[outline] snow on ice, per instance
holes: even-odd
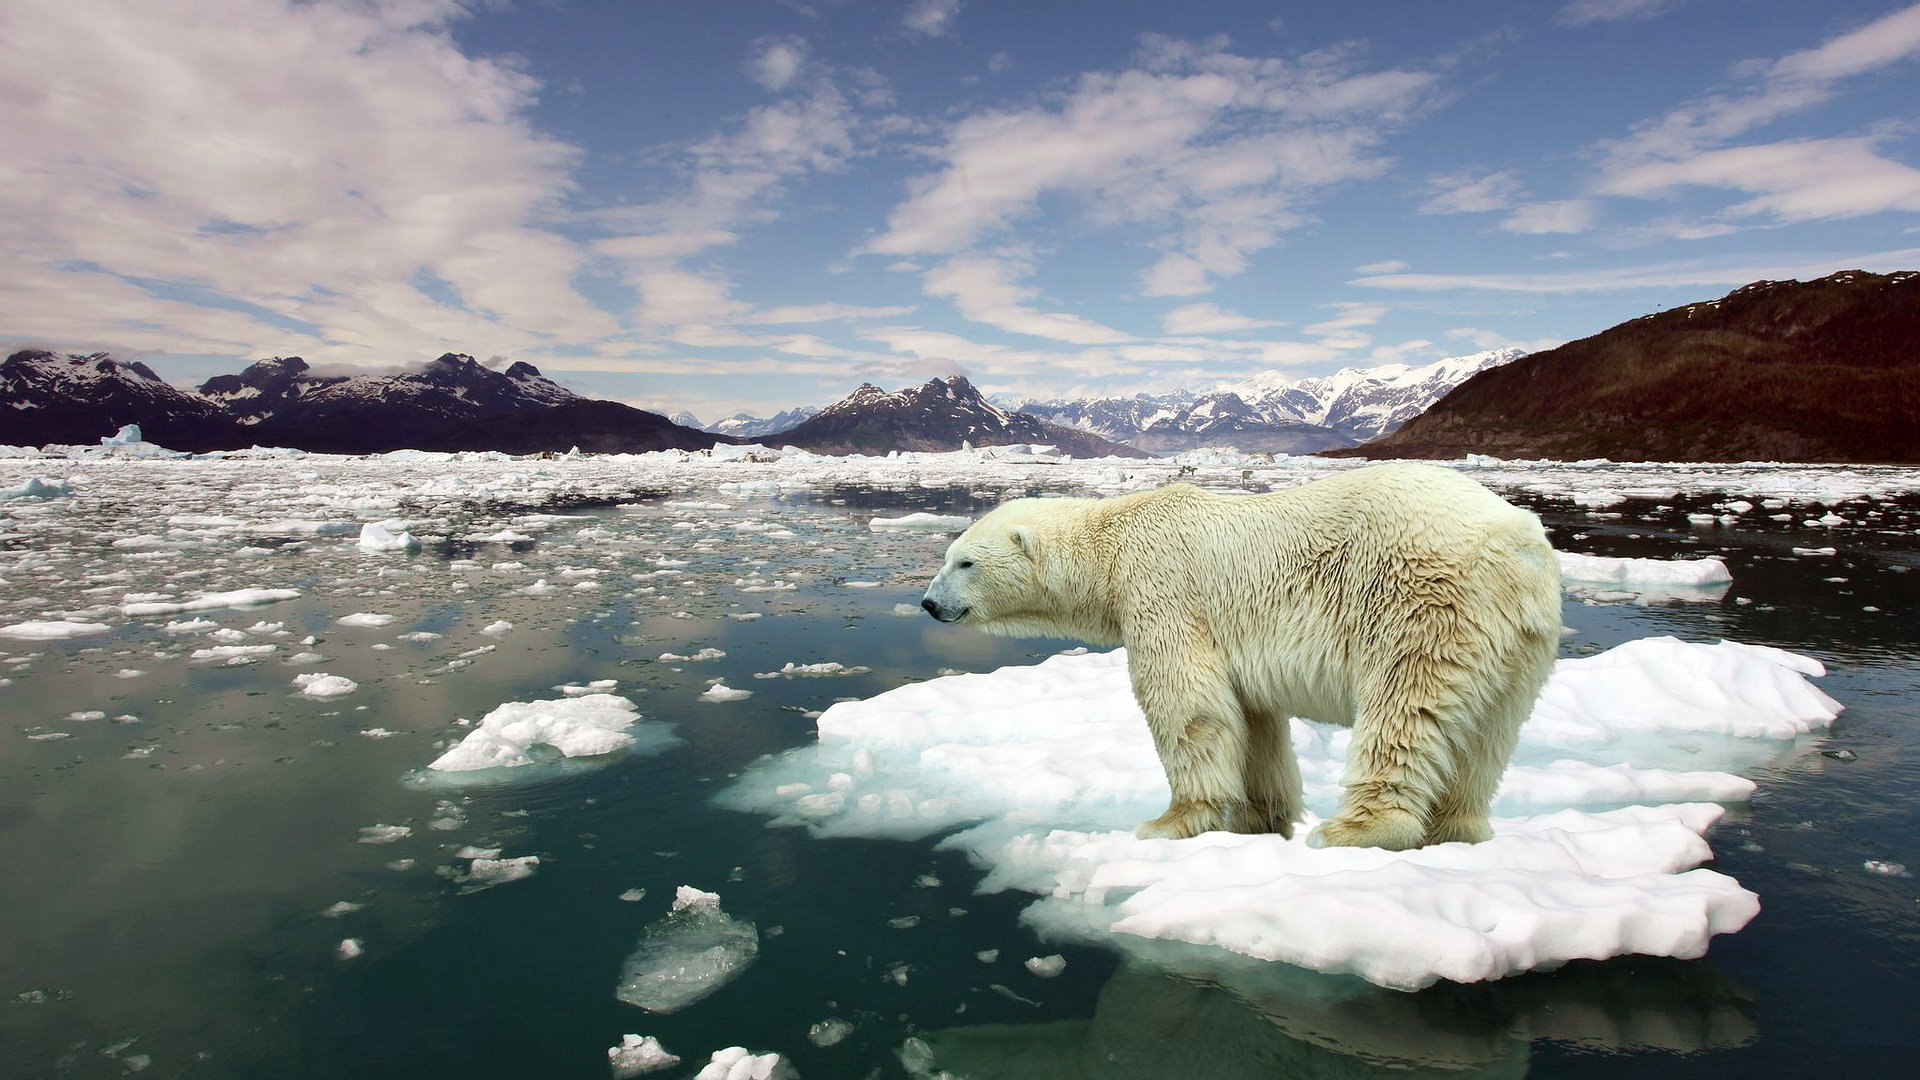
[[[1699,957],[1712,935],[1740,930],[1758,910],[1757,898],[1727,876],[1698,867],[1712,857],[1703,835],[1722,813],[1713,800],[1743,800],[1754,786],[1739,775],[1669,767],[1752,760],[1751,742],[1787,740],[1828,725],[1841,707],[1805,681],[1822,673],[1818,663],[1782,650],[1651,638],[1557,665],[1498,796],[1494,840],[1393,853],[1371,849],[1307,849],[1304,835],[1337,804],[1349,730],[1297,720],[1292,725],[1309,812],[1294,838],[1213,833],[1185,841],[1134,839],[1132,825],[1161,811],[1167,796],[1162,770],[1127,682],[1124,650],[1052,658],[1038,665],[945,677],[834,705],[820,717],[818,743],[760,763],[720,798],[724,805],[767,813],[825,836],[917,837],[963,829],[944,840],[986,867],[985,890],[1021,889],[1042,895],[1026,916],[1050,936],[1127,942],[1132,938],[1180,941],[1410,989],[1444,978],[1471,981],[1628,953]],[[1648,736],[1685,731],[1695,744],[1681,750]]]

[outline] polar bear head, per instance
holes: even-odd
[[[1063,499],[1020,499],[1007,502],[980,518],[950,545],[941,568],[926,591],[920,606],[936,619],[1006,636],[1061,636],[1100,641],[1115,637],[1106,620],[1092,614],[1101,582],[1097,573],[1089,573],[1080,554],[1087,515],[1095,500]]]

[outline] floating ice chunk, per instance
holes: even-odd
[[[708,647],[699,650],[691,655],[684,655],[668,652],[660,654],[659,659],[666,662],[701,662],[723,658],[728,654],[724,651],[716,648]]]
[[[292,682],[303,696],[320,699],[324,699],[342,696],[355,692],[359,685],[346,677],[323,673],[310,673],[295,676]]]
[[[1668,636],[1632,640],[1596,656],[1559,660],[1523,732],[1523,738],[1565,745],[1614,739],[1624,732],[1660,730],[1715,733],[1742,738],[1790,739],[1830,724],[1843,707],[1806,680],[1825,674],[1819,661],[1782,650],[1727,641],[1711,645],[1683,642]]]
[[[935,514],[924,512],[918,512],[895,518],[876,517],[869,520],[869,529],[875,532],[962,532],[972,524],[972,519],[964,516]]]
[[[330,918],[336,918],[362,910],[365,905],[360,903],[350,902],[345,900],[336,902],[320,912],[323,917]]]
[[[1674,600],[1718,600],[1733,580],[1723,561],[1717,558],[1690,560],[1670,560],[1604,557],[1556,551],[1564,586],[1577,593],[1590,593],[1594,586],[1605,586],[1647,602]]]
[[[336,956],[342,960],[352,960],[364,954],[364,944],[361,938],[347,938],[340,941],[336,949]]]
[[[772,1052],[757,1055],[742,1047],[736,1046],[713,1052],[708,1063],[691,1080],[794,1080],[796,1074],[778,1053]]]
[[[1064,956],[1056,954],[1028,958],[1024,963],[1025,968],[1037,977],[1046,978],[1056,977],[1065,970],[1066,962]]]
[[[574,697],[526,702],[508,702],[495,708],[460,742],[431,763],[428,768],[445,772],[518,767],[535,763],[530,749],[544,745],[566,758],[595,758],[633,747],[643,738],[632,729],[639,717],[636,705],[622,696],[595,693]],[[667,724],[652,724],[642,729],[648,750],[659,751],[677,743]]]
[[[838,662],[825,662],[806,664],[797,664],[788,661],[782,668],[776,671],[757,673],[753,676],[758,679],[805,677],[824,677],[865,674],[871,672],[870,668],[858,665],[849,667]]]
[[[380,523],[370,522],[362,526],[357,545],[362,552],[378,553],[420,550],[421,544],[410,532],[403,529],[397,532]]]
[[[121,606],[121,613],[132,616],[167,615],[231,607],[246,608],[299,598],[302,594],[292,589],[246,588],[232,591],[204,594],[192,600],[176,602],[146,602],[126,603]]]
[[[845,1020],[835,1016],[811,1025],[808,1034],[809,1041],[823,1048],[838,1044],[854,1031],[854,1026]]]
[[[49,620],[21,622],[0,627],[0,636],[28,640],[57,640],[108,633],[113,628],[107,624],[68,620]]]
[[[201,617],[196,617],[191,619],[171,621],[167,622],[163,628],[166,633],[172,634],[193,633],[214,630],[218,625],[215,621]]]
[[[540,865],[541,860],[536,854],[517,857],[507,858],[475,857],[470,861],[468,872],[460,881],[466,886],[464,891],[471,892],[524,879],[533,875]]]
[[[665,1050],[656,1037],[629,1033],[622,1036],[622,1044],[608,1048],[607,1052],[614,1080],[623,1080],[676,1065],[681,1058]]]
[[[892,614],[899,617],[919,617],[925,614],[924,610],[918,605],[901,602],[893,605]]]
[[[729,687],[722,681],[717,681],[699,696],[699,700],[711,703],[717,703],[741,700],[751,696],[754,692]]]
[[[734,919],[721,909],[719,895],[680,885],[669,915],[645,928],[637,948],[625,959],[615,995],[621,1001],[657,1013],[673,1013],[707,997],[740,975],[757,958],[759,939],[754,923]]]
[[[481,629],[480,633],[495,636],[503,636],[514,629],[514,623],[503,619],[489,624]]]
[[[356,612],[339,618],[335,620],[337,624],[350,627],[371,628],[383,627],[394,622],[396,617],[389,614],[366,612]]]
[[[412,831],[411,827],[402,825],[378,824],[359,828],[360,836],[358,842],[372,844],[384,844],[391,843],[411,835]]]
[[[29,477],[18,487],[0,488],[0,501],[16,499],[64,498],[73,496],[73,490],[66,480]]]
[[[273,644],[258,644],[256,645],[220,645],[193,650],[189,655],[192,660],[223,659],[230,665],[252,663],[278,650],[278,646]]]

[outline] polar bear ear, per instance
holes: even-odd
[[[1037,555],[1038,542],[1036,536],[1031,528],[1026,526],[1016,526],[1011,533],[1011,538],[1018,549],[1031,557]]]

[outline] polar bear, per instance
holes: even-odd
[[[1210,830],[1291,833],[1302,808],[1301,781],[1288,734],[1291,715],[1353,726],[1340,809],[1309,835],[1310,845],[1400,848],[1490,838],[1488,808],[1520,730],[1554,661],[1561,627],[1558,565],[1538,519],[1449,468],[1403,462],[1355,469],[1287,490],[1259,495],[1216,495],[1186,484],[1104,499],[1017,499],[983,516],[952,543],[921,604],[940,621],[1012,636],[1061,636],[1128,648],[1132,688],[1150,729],[1172,793],[1167,812],[1138,826],[1138,836],[1184,838]]]

